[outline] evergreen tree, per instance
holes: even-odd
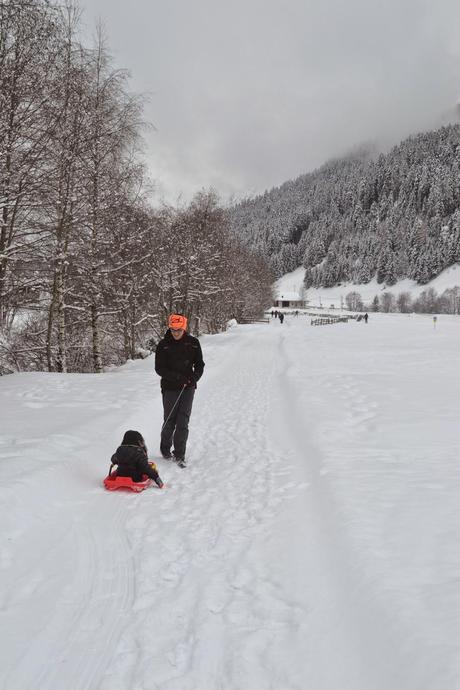
[[[367,282],[376,275],[378,282],[391,285],[401,278],[409,277],[421,282],[427,282],[460,258],[458,211],[460,207],[459,164],[457,152],[460,146],[460,125],[450,125],[439,130],[410,137],[377,159],[365,153],[329,162],[314,172],[302,176],[249,201],[238,204],[230,212],[233,231],[243,242],[265,253],[279,276],[293,263],[296,253],[283,253],[283,246],[294,244],[303,249],[296,260],[308,270],[307,283],[317,287],[334,285],[338,280]]]

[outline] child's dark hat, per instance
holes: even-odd
[[[133,430],[129,430],[125,432],[122,442],[122,445],[144,445],[144,440],[140,432]]]

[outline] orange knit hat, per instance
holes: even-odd
[[[186,330],[187,326],[187,318],[180,314],[171,314],[169,318],[169,328],[176,330]]]

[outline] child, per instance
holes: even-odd
[[[121,444],[113,455],[111,459],[112,464],[117,465],[117,475],[124,477],[131,477],[134,482],[139,482],[143,480],[143,475],[146,475],[155,481],[158,487],[162,489],[164,485],[156,470],[154,463],[149,465],[147,451],[143,437],[138,431],[128,430],[124,435],[123,439]]]

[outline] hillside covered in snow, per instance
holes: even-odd
[[[437,130],[413,136],[403,141],[389,152],[378,157],[366,151],[328,162],[319,169],[290,181],[259,196],[241,202],[229,211],[234,233],[269,260],[278,278],[302,264],[306,269],[306,287],[331,287],[344,282],[367,284],[375,275],[378,283],[392,284],[406,277],[424,285],[460,259],[460,125],[451,125]]]
[[[424,313],[437,313],[460,314],[460,264],[455,264],[443,271],[426,285],[422,285],[408,278],[397,281],[394,285],[379,284],[375,277],[366,284],[360,284],[345,282],[332,287],[323,288],[305,287],[305,269],[300,267],[278,279],[274,285],[273,293],[275,299],[281,299],[283,295],[290,295],[305,300],[305,304],[308,308],[335,309],[348,309],[352,311],[399,311],[405,313],[416,311]]]

